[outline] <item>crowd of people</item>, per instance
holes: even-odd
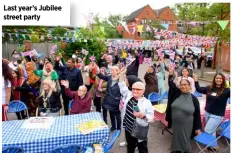
[[[123,131],[126,142],[121,142],[121,146],[127,145],[127,153],[134,153],[137,147],[140,153],[148,153],[147,138],[150,123],[154,122],[154,112],[152,104],[148,97],[150,93],[155,92],[161,95],[166,91],[165,86],[165,81],[168,80],[168,98],[166,114],[166,119],[168,122],[168,127],[173,129],[171,152],[182,152],[191,153],[191,139],[196,135],[200,134],[202,129],[199,101],[193,94],[197,91],[206,95],[205,117],[206,121],[206,125],[204,131],[214,135],[217,128],[221,122],[225,113],[228,98],[230,97],[230,89],[226,85],[226,79],[224,75],[219,73],[214,76],[212,84],[206,87],[199,87],[198,78],[194,71],[195,67],[192,52],[188,52],[185,56],[176,56],[172,64],[167,63],[163,57],[159,57],[158,63],[151,63],[144,77],[144,83],[138,76],[139,65],[142,63],[142,53],[137,51],[115,51],[114,54],[104,54],[97,62],[94,56],[89,59],[80,57],[77,49],[74,55],[66,61],[61,54],[56,55],[53,59],[47,57],[41,60],[36,56],[28,56],[22,57],[15,49],[12,54],[12,60],[2,59],[2,106],[3,110],[2,117],[2,121],[8,120],[6,113],[8,109],[9,102],[15,100],[19,100],[26,104],[28,108],[30,116],[57,116],[61,115],[61,109],[64,109],[64,115],[87,113],[92,110],[93,103],[97,112],[103,113],[103,120],[107,123],[107,115],[110,114],[111,126],[110,131],[119,130]],[[25,119],[26,116],[23,111],[16,114],[19,119]],[[73,103],[71,109],[69,109],[69,104],[72,99]],[[165,78],[165,73],[169,73],[169,77]],[[162,104],[167,102],[160,101]],[[89,64],[85,65],[88,60]],[[200,69],[200,62],[198,66]]]

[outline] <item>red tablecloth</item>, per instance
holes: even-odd
[[[166,126],[168,125],[167,121],[165,119],[166,114],[164,113],[157,112],[155,109],[154,113],[155,121],[160,121]],[[201,117],[202,126],[204,129],[205,125],[205,114],[204,116],[205,112],[204,108],[205,106],[205,102],[202,102],[200,103]],[[224,118],[223,121],[227,119],[230,119],[230,105],[227,105]]]

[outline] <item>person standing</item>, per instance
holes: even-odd
[[[57,57],[55,61],[55,65],[54,69],[59,71],[61,72],[60,79],[61,80],[68,80],[69,82],[69,87],[71,91],[77,91],[79,87],[79,86],[83,85],[83,80],[81,72],[78,68],[75,67],[75,60],[73,59],[68,59],[67,62],[67,66],[59,66],[59,63],[61,59],[60,57]],[[61,92],[62,94],[64,107],[65,113],[65,115],[68,115],[69,113],[69,107],[68,109],[69,101],[69,97],[67,97],[65,93],[65,89],[63,85],[61,88]]]
[[[145,97],[148,98],[149,94],[153,92],[159,93],[158,92],[158,81],[157,76],[155,72],[155,69],[153,65],[151,65],[145,75],[144,78],[146,85],[146,86],[144,94]]]
[[[126,85],[125,80],[126,69],[124,67],[121,71],[120,78],[118,85],[119,85],[121,94],[122,94],[124,99],[126,99],[125,103],[123,107],[122,111],[124,118],[123,122],[123,126],[125,126],[125,133],[127,145],[127,153],[133,153],[135,152],[135,148],[138,147],[139,153],[148,153],[147,140],[148,131],[143,132],[143,137],[146,137],[146,139],[141,140],[137,137],[134,136],[132,131],[133,131],[135,127],[134,124],[138,124],[144,128],[142,129],[149,129],[149,123],[153,122],[154,120],[154,111],[151,102],[143,96],[143,94],[145,90],[145,85],[141,82],[137,82],[132,85],[132,92],[130,91]],[[135,107],[139,108],[137,109],[139,110],[135,110]]]
[[[100,72],[99,68],[97,68],[97,75],[99,78],[104,80],[107,81],[106,95],[105,96],[103,100],[102,107],[103,105],[103,117],[105,122],[107,123],[107,110],[109,111],[112,127],[111,126],[111,131],[117,130],[121,130],[121,113],[119,109],[119,107],[121,96],[120,90],[118,85],[119,79],[119,75],[118,77],[119,72],[119,68],[116,66],[112,66],[111,69],[111,75],[109,76],[104,75],[101,73]]]
[[[191,87],[188,79],[183,79],[180,81],[180,85],[178,89],[175,84],[174,81],[174,67],[171,66],[169,69],[169,76],[168,80],[169,88],[169,92],[168,103],[166,111],[166,119],[168,122],[168,128],[172,127],[173,131],[171,150],[172,153],[184,152],[185,153],[190,153],[192,152],[191,143],[191,138],[193,138],[197,133],[197,135],[201,133],[201,125],[200,108],[198,99],[193,95],[190,92]]]
[[[13,77],[11,71],[12,71],[8,65],[8,63],[6,61],[2,60],[2,121],[6,121],[7,119],[6,113],[8,109],[8,105],[10,101],[11,94],[11,90],[13,82]]]
[[[226,81],[225,76],[221,73],[216,73],[214,77],[211,85],[209,86],[204,87],[200,87],[199,82],[198,84],[198,79],[197,75],[194,75],[195,86],[197,91],[201,93],[206,94],[205,116],[205,122],[206,124],[204,130],[205,132],[213,135],[216,136],[216,131],[222,121],[225,114],[226,107],[228,98],[230,98],[230,88],[227,88],[226,85]]]

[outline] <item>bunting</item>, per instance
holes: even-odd
[[[225,29],[229,21],[230,20],[219,20],[221,21],[217,21],[220,26],[222,29],[223,31]]]

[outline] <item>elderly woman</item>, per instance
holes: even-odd
[[[221,73],[217,73],[214,77],[211,85],[210,86],[202,87],[199,86],[198,79],[196,75],[194,73],[194,78],[196,90],[201,93],[206,94],[205,116],[205,122],[206,124],[204,129],[206,133],[207,133],[211,134],[215,136],[216,135],[216,131],[222,121],[223,117],[224,117],[227,103],[227,99],[230,98],[230,88],[226,88],[226,83],[225,76]]]
[[[191,139],[195,134],[199,134],[201,129],[201,125],[200,108],[198,99],[193,95],[189,92],[191,88],[189,80],[185,79],[181,79],[179,88],[178,89],[173,81],[174,68],[172,65],[169,69],[169,76],[168,80],[169,86],[169,95],[167,108],[166,113],[166,120],[168,121],[168,125],[169,127],[173,126],[173,132],[171,150],[173,153],[180,152],[191,153]]]
[[[65,92],[68,97],[74,99],[74,101],[71,110],[70,114],[74,114],[89,113],[91,108],[91,104],[92,100],[90,95],[85,85],[79,86],[78,91],[71,91],[69,88],[69,82],[64,80],[62,80],[61,83],[65,88]]]
[[[107,81],[106,95],[105,96],[103,100],[102,107],[103,105],[103,118],[106,123],[107,123],[107,110],[109,111],[112,127],[111,126],[111,131],[117,130],[121,130],[121,113],[119,109],[119,107],[121,96],[120,90],[118,85],[119,79],[119,75],[118,77],[119,72],[119,68],[116,66],[112,66],[111,69],[111,75],[109,76],[101,74],[99,68],[97,68],[97,76],[101,79]]]
[[[59,116],[59,111],[62,107],[60,97],[60,93],[56,91],[56,90],[53,83],[52,84],[52,80],[48,79],[46,79],[42,82],[43,88],[43,90],[39,98],[39,106],[38,111],[39,109],[40,116],[55,116],[53,117]]]
[[[139,153],[148,153],[147,141],[147,137],[149,125],[149,123],[154,121],[154,113],[152,105],[150,101],[143,96],[143,94],[145,90],[145,85],[141,82],[137,82],[132,85],[132,93],[128,88],[124,80],[125,80],[126,68],[122,68],[120,76],[120,80],[118,84],[120,88],[120,91],[123,96],[126,100],[123,107],[123,114],[124,118],[123,122],[123,126],[125,126],[125,132],[127,144],[127,153],[133,153],[135,152],[135,148],[138,147]],[[140,126],[142,131],[135,132],[140,129],[135,130],[137,127],[133,125],[137,125]],[[139,132],[144,133],[140,136]],[[139,139],[143,137],[145,138],[143,139]]]
[[[144,95],[147,99],[148,97],[148,95],[153,92],[159,93],[158,92],[158,81],[157,76],[155,72],[155,69],[153,65],[151,65],[148,69],[148,70],[145,75],[144,78],[144,79],[146,83],[146,87]]]
[[[137,82],[142,82],[137,76],[133,75],[128,75],[126,78],[125,83],[126,81],[126,85],[131,92],[132,90],[132,85]],[[124,105],[127,101],[127,97],[123,97],[121,100],[120,107],[121,113],[121,117],[123,121],[124,118],[124,112],[123,107],[124,109]],[[127,142],[126,144],[125,140],[124,138],[124,141],[120,143],[120,146],[123,147],[127,145]],[[125,134],[123,132],[124,136],[124,137],[125,139]]]

